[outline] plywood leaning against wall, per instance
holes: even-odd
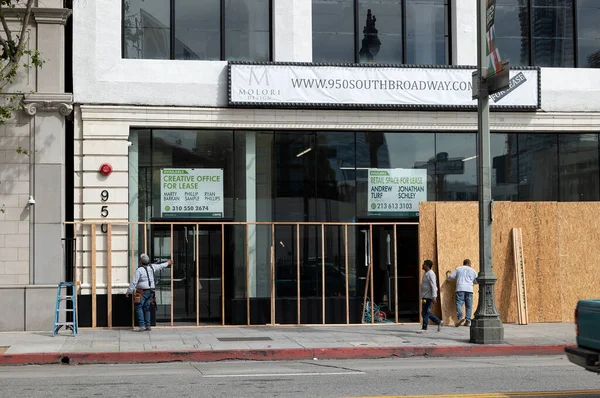
[[[420,202],[419,219],[419,270],[424,260],[431,259],[434,263],[434,271],[439,280],[439,275],[437,272],[437,264],[436,227],[436,202]],[[432,310],[437,317],[442,317],[441,308],[439,301],[433,308]],[[420,271],[420,279],[423,275],[423,271]],[[419,302],[419,312],[421,308],[421,306]]]
[[[558,221],[560,265],[562,277],[561,282],[562,288],[555,291],[556,294],[562,297],[562,318],[557,321],[569,322],[573,321],[575,307],[579,299],[600,299],[600,225],[598,221],[600,217],[600,204],[597,202],[577,203],[558,203]]]
[[[456,282],[447,280],[447,275],[463,264],[463,259],[470,259],[474,270],[479,273],[478,203],[466,203],[448,202],[446,203],[437,203],[436,214],[437,262],[438,266],[440,290],[440,300],[442,307],[442,314],[444,322],[448,325],[455,325],[457,321],[455,294],[456,288]],[[473,298],[473,315],[477,306],[478,298],[478,290],[475,286]]]
[[[526,287],[525,264],[523,249],[522,231],[521,228],[513,228],[512,231],[513,245],[514,263],[515,279],[516,281],[515,286],[518,314],[518,323],[522,325],[528,324],[528,313]]]

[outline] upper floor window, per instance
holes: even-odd
[[[449,64],[449,22],[448,0],[312,0],[313,28],[313,62],[348,63],[438,64]]]
[[[509,60],[512,66],[525,66],[532,65],[546,67],[600,67],[600,45],[598,41],[600,34],[600,3],[596,0],[496,0],[496,30],[497,44],[503,59]]]
[[[269,61],[271,57],[271,0],[123,0],[123,58],[152,59],[207,60],[236,60]]]

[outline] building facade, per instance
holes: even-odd
[[[73,88],[75,107],[74,200],[75,276],[81,283],[81,322],[85,325],[131,325],[131,311],[122,297],[140,253],[147,251],[156,262],[172,257],[176,264],[158,277],[156,323],[236,324],[360,322],[362,299],[369,284],[376,303],[399,301],[394,315],[409,321],[418,317],[418,203],[422,201],[473,201],[477,199],[476,114],[471,97],[471,74],[476,63],[476,2],[449,0],[228,0],[202,1],[117,0],[73,4]],[[586,0],[497,0],[496,33],[501,56],[510,61],[514,90],[492,101],[498,105],[491,113],[494,200],[508,201],[599,201],[600,197],[598,121],[600,117],[600,71],[596,68],[599,6]]]
[[[67,42],[64,31],[71,14],[61,0],[48,0],[34,5],[29,25],[26,30],[28,37],[28,48],[39,51],[44,62],[41,68],[20,68],[17,76],[12,85],[4,87],[4,94],[14,94],[23,97],[23,110],[16,112],[10,120],[0,127],[1,156],[0,195],[3,211],[0,215],[0,265],[0,302],[3,308],[0,331],[51,330],[53,322],[57,283],[65,279],[65,248],[69,243],[65,240],[64,223],[71,206],[66,204],[67,182],[70,178],[66,168],[71,163],[64,154],[72,139],[65,138],[72,133],[72,124],[68,119],[72,113],[72,94],[66,91]],[[13,32],[20,31],[19,8],[4,10],[7,21]]]

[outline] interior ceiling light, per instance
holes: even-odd
[[[298,156],[298,158],[304,155],[312,150],[312,147],[310,147],[301,152],[296,155],[297,158]]]

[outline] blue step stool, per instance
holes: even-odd
[[[54,324],[52,336],[56,335],[61,327],[64,327],[71,330],[74,337],[78,333],[77,318],[77,304],[75,286],[74,282],[59,282],[56,299],[56,306],[54,320]],[[66,315],[69,311],[73,314],[71,322],[67,322]],[[65,319],[62,323],[60,320],[60,314],[61,312],[65,313]],[[61,308],[60,304],[62,301],[66,302],[65,308]],[[66,295],[61,294],[64,286]],[[68,304],[69,300],[72,304],[70,309]],[[69,287],[71,291],[69,295]]]

